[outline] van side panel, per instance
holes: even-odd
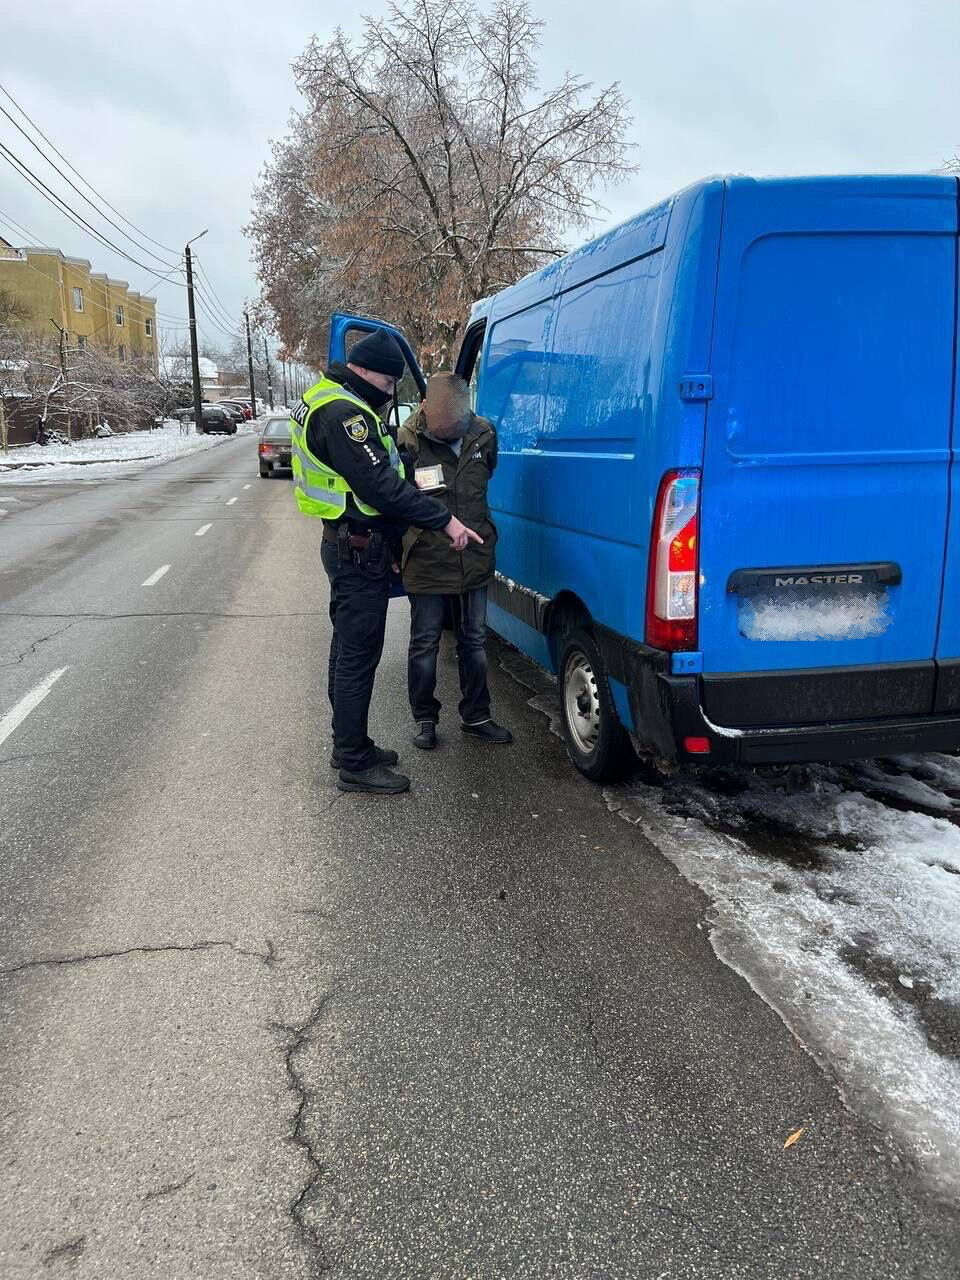
[[[540,590],[549,599],[566,590],[581,598],[593,617],[624,634],[642,626],[646,566],[647,472],[655,426],[661,352],[655,346],[664,255],[662,249],[566,292],[557,300],[541,436],[525,464],[538,475],[541,559]]]
[[[643,640],[647,564],[652,508],[661,474],[672,466],[700,466],[703,442],[704,405],[684,405],[678,394],[676,369],[707,362],[723,183],[700,186],[569,257],[556,295],[544,316],[544,303],[517,314],[503,315],[513,289],[494,300],[479,381],[478,410],[498,423],[501,460],[491,486],[491,503],[499,529],[498,572],[548,602],[564,592],[579,596],[594,620],[620,635]],[[491,615],[494,627],[529,653],[532,637],[504,620],[504,610],[516,615],[516,603],[497,591]],[[537,392],[542,396],[541,418],[528,398]],[[508,361],[518,370],[514,384],[507,379]]]
[[[740,673],[927,661],[932,675],[947,514],[947,486],[956,317],[956,193],[952,180],[893,178],[727,183],[713,359],[715,394],[708,407],[701,515],[700,643],[705,673]],[[870,587],[807,584],[802,570],[858,568],[886,564],[889,582]],[[759,567],[782,571],[761,590],[735,585],[734,576]],[[930,711],[929,686],[912,675],[917,705],[903,711]]]

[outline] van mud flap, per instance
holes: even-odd
[[[675,762],[678,757],[672,711],[675,704],[669,684],[665,678],[670,675],[670,655],[622,636],[596,623],[593,628],[608,677],[624,685],[627,689],[633,724],[625,726],[635,737],[639,751],[664,761]]]

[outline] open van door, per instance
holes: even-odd
[[[956,179],[929,176],[776,181],[728,180],[725,194],[701,498],[699,646],[703,654],[703,707],[713,724],[734,726],[826,722],[923,714],[934,711],[938,651],[960,656],[960,500],[954,498],[943,622],[940,618],[954,438],[958,208]],[[960,662],[953,703],[960,710]]]
[[[330,318],[330,340],[328,348],[328,365],[338,363],[346,366],[348,350],[367,333],[375,333],[382,329],[398,342],[407,364],[407,372],[403,380],[410,379],[411,386],[416,388],[420,399],[426,391],[426,381],[406,336],[402,330],[384,320],[376,320],[369,316],[352,316],[343,311],[335,311]]]

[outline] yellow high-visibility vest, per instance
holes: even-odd
[[[312,413],[332,402],[342,400],[354,406],[364,414],[373,416],[379,440],[389,457],[390,464],[404,478],[405,470],[394,442],[379,416],[365,403],[340,384],[325,376],[305,392],[291,415],[292,457],[291,464],[294,476],[294,491],[299,510],[306,515],[335,521],[345,513],[349,495],[359,513],[370,516],[379,516],[378,510],[363,503],[351,489],[346,480],[312,453],[307,445],[307,428]]]

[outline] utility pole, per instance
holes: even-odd
[[[248,363],[249,385],[251,404],[251,409],[255,419],[257,416],[257,405],[255,387],[254,370],[249,319],[249,315],[246,310],[244,313],[246,328],[246,334],[248,357]]]
[[[185,244],[185,257],[187,284],[187,294],[192,373],[195,431],[200,434],[203,429],[201,384],[200,379],[193,277],[190,245],[207,233],[206,229]]]
[[[59,337],[59,361],[64,392],[64,403],[66,408],[67,424],[67,438],[72,440],[71,417],[66,392],[66,385],[68,380],[65,348],[66,330],[51,317],[50,322],[58,331]]]
[[[274,399],[271,368],[267,338],[265,333],[264,338],[264,348],[267,374],[268,392],[268,400],[271,411],[274,409]]]
[[[284,393],[284,404],[289,404],[289,397],[287,377],[287,363],[285,359],[282,363],[283,389]]]

